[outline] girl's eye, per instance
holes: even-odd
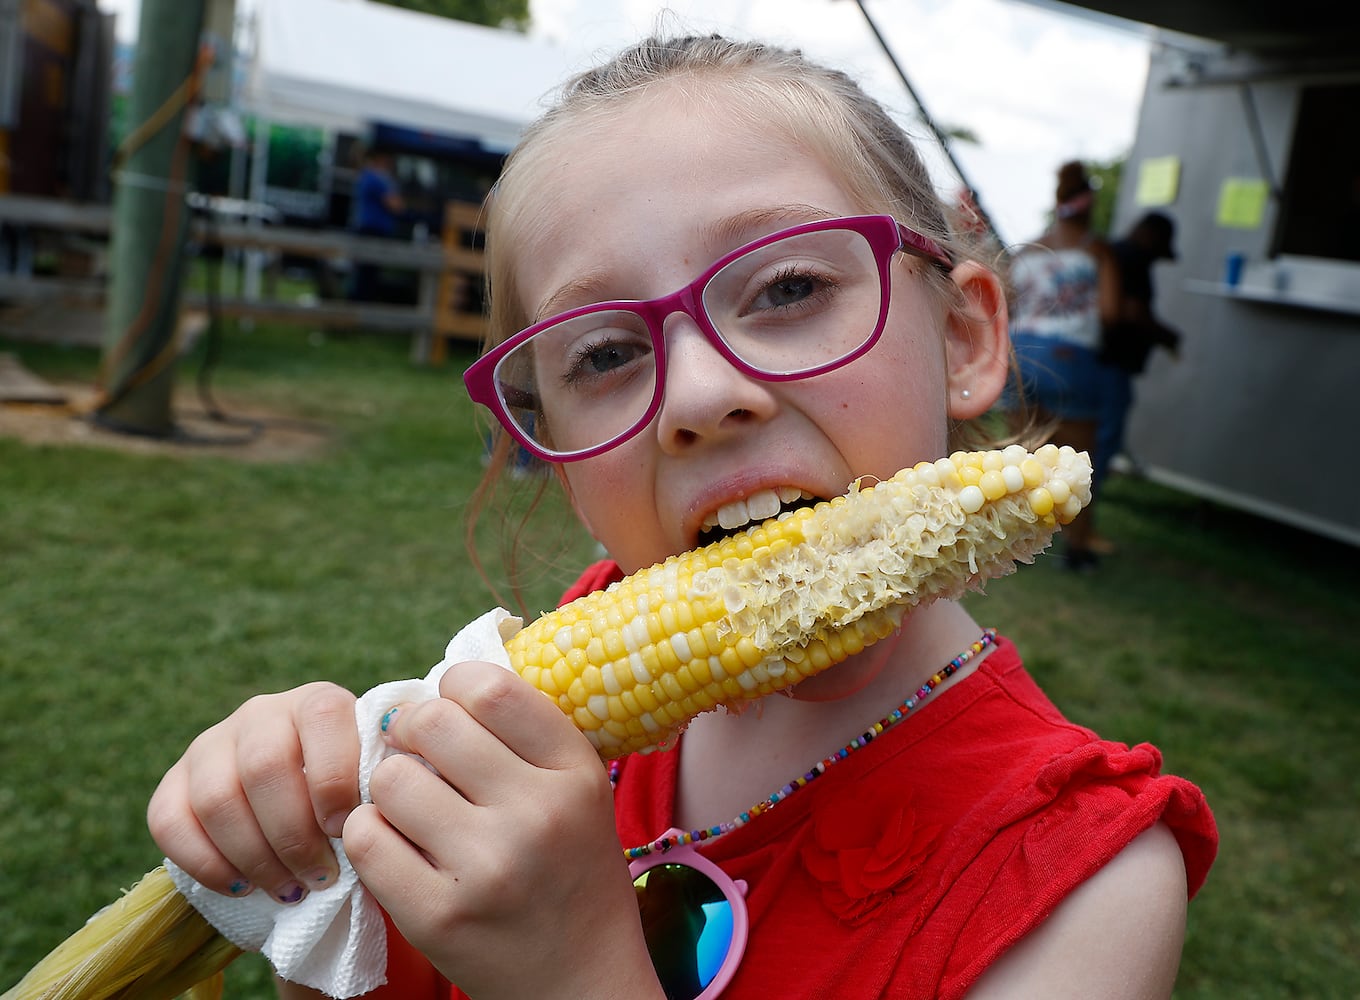
[[[808,275],[791,275],[769,284],[753,304],[756,308],[770,308],[790,305],[809,297],[816,289],[816,282]]]
[[[612,339],[606,334],[599,332],[591,342],[583,344],[575,351],[562,375],[562,381],[568,385],[590,381],[623,368],[651,351],[650,341],[639,341],[635,339]]]
[[[773,276],[761,286],[745,311],[749,314],[767,310],[787,309],[810,304],[833,293],[835,285],[820,275],[805,270],[790,268]]]

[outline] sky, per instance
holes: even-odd
[[[1006,243],[1022,242],[1041,233],[1051,204],[1057,166],[1068,159],[1107,160],[1124,155],[1132,145],[1147,70],[1149,34],[1135,25],[1101,21],[1017,0],[865,0],[869,14],[930,117],[943,128],[967,128],[979,141],[953,143],[952,154]],[[939,189],[952,197],[963,183],[929,136],[911,97],[855,0],[596,0],[530,0],[531,34],[564,48],[582,68],[658,27],[719,32],[796,46],[815,59],[849,71],[922,142]],[[100,0],[100,7],[117,14],[119,38],[135,36],[138,0]]]

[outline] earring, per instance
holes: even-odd
[[[971,390],[966,388],[965,388],[960,391],[960,396],[962,400],[967,400],[971,398]]]

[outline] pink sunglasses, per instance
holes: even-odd
[[[693,845],[686,844],[633,861],[630,867],[649,953],[668,1000],[713,1000],[720,995],[739,967],[748,936],[748,920],[745,899],[747,883],[732,879],[715,864],[699,854]],[[665,836],[679,835],[683,832],[673,828]]]

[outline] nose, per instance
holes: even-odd
[[[770,417],[777,407],[772,384],[750,377],[733,366],[690,316],[677,312],[670,316],[665,324],[666,356],[665,384],[661,407],[655,422],[660,448],[670,453],[678,453],[702,444],[724,440]]]

